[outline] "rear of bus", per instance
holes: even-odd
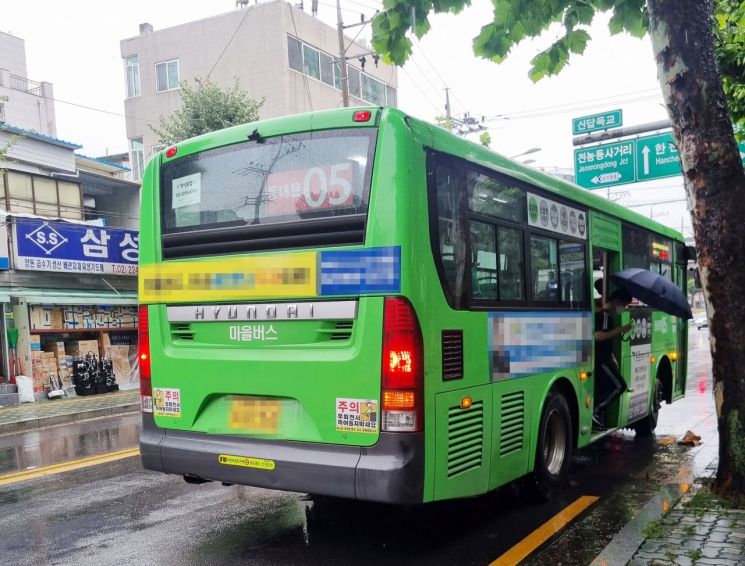
[[[150,161],[143,180],[140,276],[140,360],[143,425],[141,451],[144,468],[185,476],[192,483],[208,480],[359,499],[403,503],[422,502],[424,471],[422,336],[417,318],[401,287],[410,213],[404,188],[411,180],[405,158],[410,140],[395,133],[405,127],[402,113],[374,108],[367,110],[337,110],[275,119],[229,129],[182,142]]]

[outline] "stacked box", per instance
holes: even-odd
[[[59,307],[53,307],[50,311],[50,325],[51,329],[64,329],[64,316],[63,309]]]
[[[68,342],[66,346],[66,351],[74,357],[85,357],[90,351],[97,356],[99,355],[99,346],[97,340],[82,340],[80,341]]]
[[[41,337],[38,335],[33,335],[33,333],[30,337],[30,349],[32,352],[35,351],[40,351],[41,349]]]
[[[29,320],[31,329],[39,329],[37,330],[51,329],[51,307],[40,305],[29,305]]]
[[[70,306],[63,309],[64,326],[65,329],[77,329],[82,327],[82,311],[80,307],[74,306]]]

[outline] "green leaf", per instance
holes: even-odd
[[[534,83],[538,81],[549,74],[550,64],[550,59],[549,50],[545,50],[534,57],[531,61],[531,68],[529,72],[529,77]]]
[[[591,24],[594,18],[595,13],[595,9],[589,2],[580,1],[575,5],[575,9],[577,14],[579,24],[587,25]]]
[[[416,25],[414,30],[417,38],[422,38],[431,28],[428,18],[421,18],[417,17]]]
[[[498,27],[506,27],[511,14],[511,10],[509,2],[502,0],[494,0],[494,11],[493,9],[494,19],[493,24]]]
[[[583,30],[575,30],[566,35],[566,43],[568,48],[572,53],[581,54],[585,51],[588,42],[590,41],[591,37],[587,31]]]

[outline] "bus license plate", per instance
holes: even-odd
[[[228,426],[232,429],[240,429],[248,433],[263,434],[273,434],[277,433],[282,406],[281,402],[277,400],[240,397],[232,397],[228,409]]]

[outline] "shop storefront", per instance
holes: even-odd
[[[14,217],[13,222],[13,276],[9,290],[10,310],[5,319],[17,336],[16,350],[10,349],[10,365],[15,367],[15,373],[33,377],[35,393],[39,396],[58,387],[84,394],[102,393],[117,389],[135,388],[139,386],[137,359],[137,306],[136,283],[138,251],[138,235],[135,231],[44,219]],[[99,375],[109,374],[108,388],[93,381],[104,381]]]

